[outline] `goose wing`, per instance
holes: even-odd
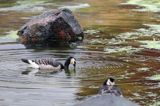
[[[40,59],[35,59],[31,61],[34,62],[38,65],[50,65],[57,66],[59,64],[54,64],[57,62],[55,60],[51,58],[51,59],[42,58]]]
[[[58,70],[63,68],[62,62],[61,64],[60,62],[53,60],[55,59],[37,59],[35,60],[31,60],[34,62],[38,65],[39,65],[39,68],[42,69],[58,69]]]
[[[36,59],[32,60],[26,59],[20,59],[24,62],[30,64],[30,65],[32,68],[47,69],[63,69],[63,65],[59,62],[56,61],[52,58],[46,59],[48,58],[42,58],[40,59]]]

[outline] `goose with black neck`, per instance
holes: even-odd
[[[74,68],[75,71],[76,67],[76,60],[73,56],[69,56],[65,61],[64,66],[62,63],[55,60],[51,58],[47,59],[42,58],[40,59],[21,59],[23,62],[29,64],[29,67],[36,69],[43,70],[51,70],[51,72],[59,72],[63,70],[65,70],[66,73],[67,71],[68,73],[70,64],[72,64]]]

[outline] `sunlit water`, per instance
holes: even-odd
[[[158,9],[158,2],[155,0],[148,2],[135,0],[125,1],[127,0],[102,0],[100,3],[99,0],[85,0],[81,1],[75,0],[57,0],[54,2],[49,0],[45,1],[41,0],[28,0],[24,1],[12,0],[14,1],[0,2],[0,44],[0,105],[5,106],[70,106],[84,99],[89,96],[97,94],[97,91],[107,76],[113,76],[117,79],[117,83],[123,91],[125,97],[143,106],[149,106],[156,105],[160,99],[158,95],[160,94],[159,88],[160,60],[159,42],[160,36],[160,29],[159,22],[160,24]],[[33,16],[48,10],[58,8],[70,8],[74,13],[80,23],[84,27],[85,33],[85,39],[83,43],[77,46],[77,48],[65,48],[31,49],[26,49],[24,45],[20,44],[16,41],[17,37],[16,33],[19,28]],[[71,69],[70,73],[61,72],[53,74],[46,73],[42,73],[34,75],[25,75],[21,72],[28,71],[34,71],[33,69],[29,69],[26,64],[21,62],[21,58],[40,58],[42,57],[47,58],[51,57],[63,63],[68,56],[73,55],[77,60],[76,73]],[[152,6],[156,6],[156,11],[151,10],[143,11],[136,10],[138,8],[130,5],[131,4],[138,4],[147,8],[146,4],[152,4],[149,2],[154,2]]]

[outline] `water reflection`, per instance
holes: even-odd
[[[76,76],[76,69],[64,70],[60,71],[46,70],[43,69],[43,70],[31,68],[32,67],[27,67],[26,70],[21,72],[22,75],[35,76],[44,76],[48,75],[48,76],[63,72],[64,74],[65,72],[65,76],[69,78],[72,77]]]

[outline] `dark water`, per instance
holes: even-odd
[[[114,76],[117,80],[117,85],[119,85],[123,92],[125,97],[143,106],[158,106],[160,99],[159,83],[160,65],[160,48],[159,43],[160,35],[159,16],[160,18],[159,9],[159,1],[155,0],[151,0],[150,2],[145,1],[134,2],[134,0],[130,0],[128,5],[127,0],[81,0],[54,0],[56,1],[48,0],[45,1],[41,0],[28,0],[24,1],[12,0],[7,1],[0,0],[0,106],[36,106],[34,105],[42,106],[70,106],[88,97],[96,94],[98,89],[107,76]],[[75,15],[84,29],[85,33],[85,40],[82,44],[73,49],[69,48],[62,48],[42,49],[38,50],[34,49],[27,49],[16,41],[16,31],[26,22],[35,15],[51,9],[62,8],[65,7],[72,9]],[[21,75],[23,71],[29,70],[25,64],[20,61],[21,58],[30,58],[51,57],[62,62],[70,55],[76,57],[78,65],[77,64],[76,72],[72,71],[69,73],[62,72],[54,74]],[[141,4],[138,7],[137,4]],[[150,3],[150,6],[146,5]],[[150,9],[151,5],[153,9]]]

